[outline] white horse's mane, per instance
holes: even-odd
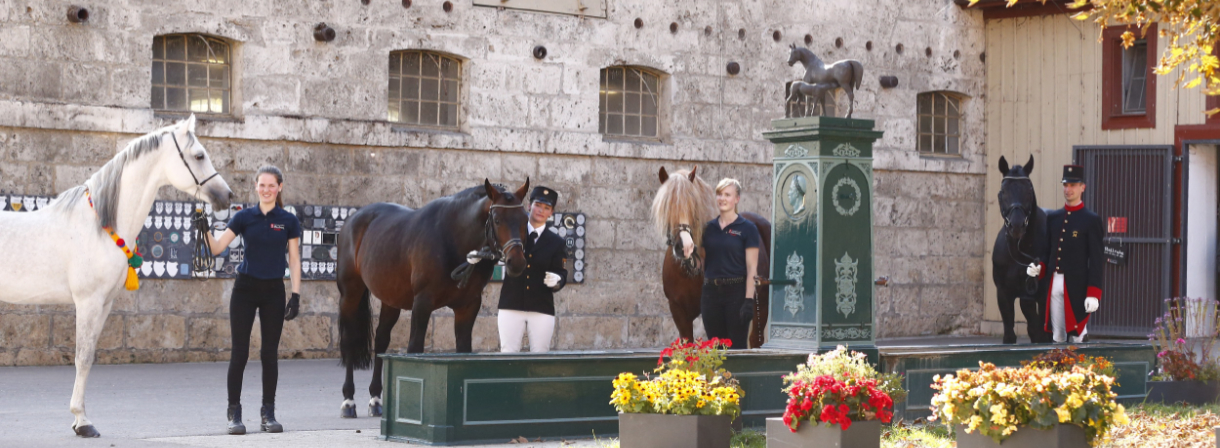
[[[125,167],[146,155],[160,148],[161,140],[166,133],[173,132],[172,125],[137,138],[128,143],[126,147],[90,177],[86,184],[73,187],[60,194],[49,208],[60,213],[66,213],[85,197],[85,189],[87,184],[93,185],[90,194],[100,225],[99,231],[104,228],[113,228],[116,224],[121,181]],[[193,132],[188,132],[186,148],[190,146],[197,140]]]

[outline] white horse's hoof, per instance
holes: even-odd
[[[377,397],[374,397],[370,399],[368,410],[368,416],[373,417],[382,417],[383,409],[381,399]]]
[[[353,400],[348,399],[343,401],[341,405],[341,412],[340,414],[341,418],[357,418],[356,408]]]
[[[97,431],[93,425],[86,425],[78,427],[74,426],[73,429],[76,435],[80,437],[87,438],[95,438],[100,437],[100,433]]]

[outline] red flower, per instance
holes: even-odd
[[[838,416],[834,406],[832,405],[826,405],[823,409],[821,413],[820,418],[823,422],[828,422],[832,423],[838,421]]]

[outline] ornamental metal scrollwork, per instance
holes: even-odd
[[[856,181],[844,175],[834,186],[831,193],[833,205],[839,214],[845,216],[851,216],[859,210],[862,200],[862,193],[860,188]],[[844,208],[840,202],[840,187],[847,186],[852,188],[854,194],[847,199],[854,199],[854,202],[850,208]]]
[[[844,143],[839,145],[832,150],[832,154],[836,156],[845,157],[858,157],[862,152],[849,143]]]
[[[771,332],[771,338],[792,339],[800,339],[815,340],[817,336],[817,331],[815,328],[793,327],[781,327],[773,326]]]
[[[866,327],[851,327],[849,328],[823,328],[822,337],[823,340],[853,340],[866,339],[870,338],[871,330]]]
[[[804,309],[803,298],[804,289],[803,285],[804,267],[803,258],[794,251],[787,259],[787,264],[785,272],[786,279],[796,283],[784,286],[784,309],[788,311],[795,317],[800,311]]]
[[[837,310],[846,317],[855,312],[857,298],[856,287],[857,283],[858,265],[859,260],[853,260],[846,251],[842,258],[835,261],[835,280],[837,289],[836,298]]]
[[[784,151],[785,156],[792,158],[805,157],[809,151],[804,147],[800,145],[796,144],[792,144],[787,147]]]

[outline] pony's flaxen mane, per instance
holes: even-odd
[[[691,229],[691,235],[695,244],[702,245],[701,240],[704,224],[718,213],[714,199],[715,195],[713,187],[696,175],[694,181],[689,180],[690,170],[680,170],[670,175],[667,181],[658,189],[652,205],[653,222],[657,230],[665,237],[676,237],[676,230],[681,223],[688,223]]]
[[[158,149],[165,133],[173,132],[172,125],[134,139],[120,152],[90,177],[86,183],[69,189],[60,194],[50,208],[62,212],[70,210],[80,201],[85,199],[85,186],[91,186],[90,194],[100,225],[99,230],[103,228],[112,228],[116,225],[121,181],[125,167],[144,156]],[[195,141],[194,133],[188,133],[186,148],[190,147]]]

